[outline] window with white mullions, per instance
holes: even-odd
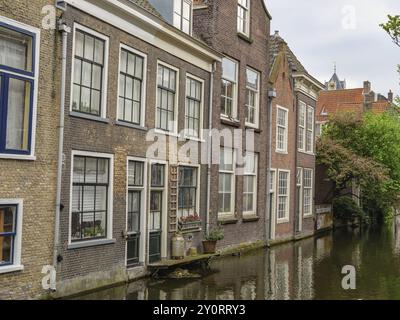
[[[186,84],[186,107],[185,122],[186,136],[196,138],[200,138],[201,119],[202,97],[202,83],[194,79],[187,77]]]
[[[2,22],[0,22],[0,153],[10,154],[29,155],[32,149],[33,112],[34,104],[34,92],[36,72],[36,33],[21,29]]]
[[[259,95],[260,87],[260,74],[252,69],[247,68],[246,73],[246,124],[251,126],[258,127],[259,123],[259,103],[260,99]]]
[[[15,240],[17,233],[16,225],[17,221],[18,205],[0,205],[0,268],[6,266],[14,264],[15,246]]]
[[[156,128],[165,131],[170,132],[174,132],[175,110],[176,97],[177,77],[177,72],[174,70],[163,65],[158,64],[157,97],[157,121]]]
[[[289,191],[290,181],[289,183],[290,176],[289,172],[283,171],[279,171],[278,174],[278,204],[277,208],[278,218],[278,222],[281,221],[285,221],[289,220]]]
[[[74,156],[72,202],[72,212],[71,235],[72,241],[90,240],[104,238],[107,236],[107,226],[109,182],[109,159],[79,156]]]
[[[257,177],[258,171],[258,155],[251,152],[247,152],[245,158],[245,164],[243,182],[244,180],[243,201],[243,215],[253,215],[257,214],[257,201],[258,181]]]
[[[288,144],[288,110],[280,107],[278,107],[277,110],[277,130],[276,147],[277,151],[282,152],[287,152]]]
[[[142,91],[144,72],[144,58],[129,51],[121,48],[120,64],[119,91],[119,109],[118,107],[119,114],[118,116],[119,120],[139,125],[141,124],[142,102]]]
[[[128,186],[129,190],[128,199],[128,233],[139,233],[140,229],[140,213],[143,206],[141,203],[142,201],[142,192],[144,188],[144,163],[137,161],[129,161],[128,166]]]
[[[183,166],[179,168],[179,188],[178,193],[179,197],[178,206],[178,216],[179,218],[191,216],[198,215],[197,208],[197,200],[198,172],[196,167],[190,167]]]
[[[219,181],[219,214],[221,217],[226,216],[230,216],[234,215],[234,207],[235,185],[235,175],[234,154],[234,150],[229,148],[221,148],[220,155]]]
[[[73,88],[72,103],[72,110],[79,112],[99,116],[101,115],[102,94],[103,88],[103,79],[105,52],[105,41],[93,35],[76,28],[75,35],[74,70]]]
[[[237,24],[238,32],[242,33],[246,35],[249,35],[250,23],[250,0],[238,0],[238,9]]]
[[[177,28],[186,33],[189,34],[191,33],[192,25],[192,0],[174,0],[174,6],[173,25]]]
[[[237,113],[237,104],[236,100],[237,94],[237,75],[238,63],[228,58],[223,58],[222,63],[222,67],[223,75],[222,73],[221,102],[221,114],[226,117],[231,118],[235,118]]]
[[[300,151],[305,151],[305,141],[306,121],[306,105],[302,102],[300,102],[299,105],[299,122],[298,143],[298,147]]]
[[[309,106],[307,109],[307,122],[306,141],[306,152],[313,153],[314,151],[314,108],[313,108]]]
[[[308,216],[313,214],[313,171],[312,169],[304,169],[304,181],[303,179],[304,187],[304,216]]]

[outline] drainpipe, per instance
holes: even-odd
[[[268,92],[268,125],[269,131],[268,154],[267,177],[267,193],[266,210],[269,214],[269,219],[265,219],[266,235],[266,239],[268,243],[273,238],[273,234],[272,230],[274,221],[272,214],[271,205],[271,201],[270,182],[271,178],[272,160],[272,115],[273,99],[277,98],[277,93],[275,89],[270,89]]]
[[[56,210],[54,233],[53,263],[53,267],[57,270],[58,260],[58,250],[60,241],[59,237],[60,233],[60,222],[61,200],[62,166],[63,168],[63,155],[64,133],[65,100],[66,84],[67,55],[67,45],[68,35],[71,31],[71,28],[69,27],[60,19],[58,29],[62,34],[62,62],[61,85],[60,108],[59,131],[59,141],[57,171],[56,201],[56,205],[55,212]]]
[[[207,143],[208,143],[207,148],[208,169],[207,176],[207,202],[206,225],[206,234],[208,237],[209,233],[210,217],[211,198],[210,193],[211,195],[211,180],[212,158],[212,138],[211,131],[213,127],[212,123],[213,117],[213,102],[214,86],[214,82],[216,67],[216,62],[214,62],[212,68],[210,78],[209,101],[209,135]]]

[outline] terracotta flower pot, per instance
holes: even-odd
[[[217,241],[203,241],[203,252],[206,254],[212,254],[216,253],[216,249]]]

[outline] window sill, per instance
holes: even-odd
[[[110,120],[106,118],[104,118],[97,116],[86,114],[81,113],[73,111],[71,111],[70,114],[70,116],[76,118],[80,118],[93,121],[109,124],[107,123],[110,123]]]
[[[121,121],[117,121],[114,123],[118,126],[121,126],[126,127],[143,131],[148,131],[148,129],[149,128],[138,125]]]
[[[254,214],[252,215],[248,214],[250,215],[243,215],[243,219],[242,217],[243,222],[255,222],[260,220],[260,217],[259,216]]]
[[[95,240],[91,241],[83,242],[72,243],[68,245],[68,250],[72,250],[77,249],[91,247],[107,245],[114,244],[116,243],[116,239],[104,239],[100,240]]]
[[[12,266],[8,266],[0,267],[0,274],[16,272],[22,271],[24,270],[24,266],[22,265],[10,265]]]
[[[288,155],[288,152],[286,151],[275,150],[275,153],[283,155]]]
[[[161,130],[156,128],[155,130],[154,128],[154,133],[160,135],[169,136],[177,138],[181,137],[180,136],[180,135],[174,132],[170,132]]]
[[[290,222],[290,220],[288,219],[283,219],[281,220],[277,220],[277,224],[279,225],[280,224],[286,224]]]
[[[223,217],[218,217],[218,223],[222,224],[223,225],[234,224],[238,223],[238,219],[234,216],[221,216]]]
[[[254,130],[254,132],[259,133],[263,132],[262,131],[258,126],[255,126],[250,124],[246,124],[245,126],[246,130]]]
[[[185,139],[187,140],[196,142],[205,143],[205,140],[200,138],[190,137],[185,135],[184,138]]]
[[[302,150],[298,150],[298,152],[303,154],[311,156],[315,156],[315,153],[311,152],[307,152]]]
[[[240,126],[240,121],[237,119],[229,118],[222,116],[221,115],[220,121],[221,119],[221,123],[223,123],[223,124],[239,128]]]
[[[202,228],[192,228],[194,229],[189,229],[181,230],[182,235],[183,234],[198,233],[202,231]]]
[[[36,160],[36,156],[29,155],[25,155],[9,154],[0,154],[0,159],[18,160],[30,161],[34,161]]]
[[[312,214],[310,215],[303,215],[303,219],[307,219],[314,218],[314,215]]]
[[[253,39],[250,38],[250,36],[241,32],[238,32],[237,34],[239,38],[249,43],[250,44],[252,44],[254,42]]]

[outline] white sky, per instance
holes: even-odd
[[[272,17],[271,33],[278,30],[289,46],[309,72],[323,83],[329,79],[333,73],[333,66],[336,61],[338,75],[341,80],[346,79],[348,88],[362,87],[364,79],[371,81],[373,90],[386,96],[390,88],[396,95],[400,93],[400,77],[397,72],[397,64],[400,64],[400,48],[395,45],[387,34],[378,25],[387,20],[387,14],[400,14],[400,0],[336,0],[332,1],[314,0],[265,0]]]

